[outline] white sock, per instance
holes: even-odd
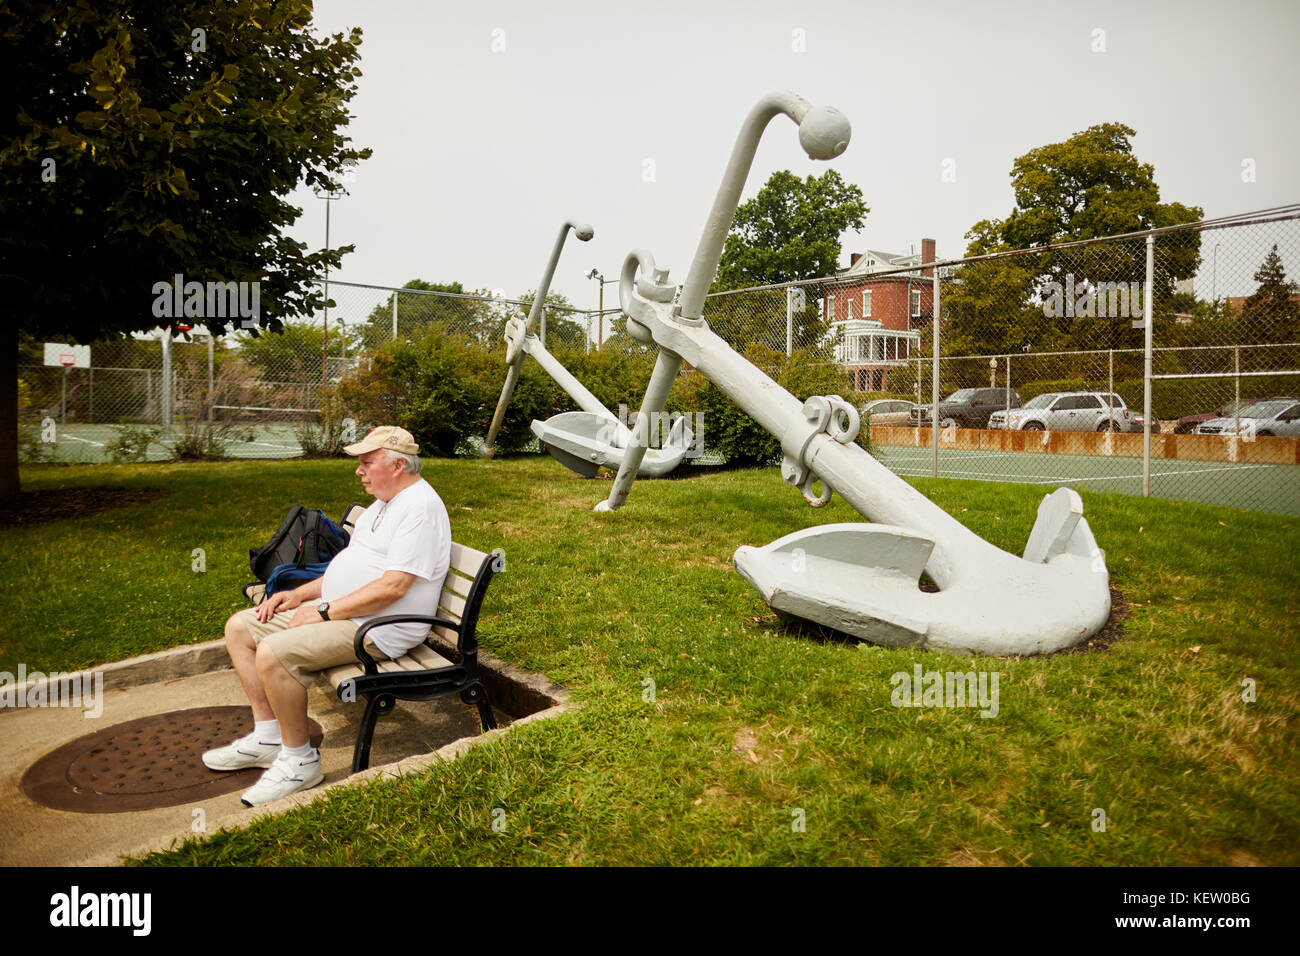
[[[281,743],[281,734],[278,719],[274,719],[267,721],[255,721],[255,733],[257,734],[259,742],[270,744],[271,743]]]
[[[282,746],[282,754],[290,758],[296,758],[305,759],[311,757],[314,751],[309,741],[298,747],[292,747]]]

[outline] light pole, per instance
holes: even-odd
[[[322,394],[327,386],[327,350],[328,328],[328,304],[329,300],[328,283],[329,265],[327,260],[324,266],[324,306],[323,329],[322,358]],[[313,187],[314,194],[319,198],[323,198],[327,203],[326,210],[325,252],[328,254],[330,247],[329,233],[330,225],[330,202],[348,194],[346,189],[323,191],[317,187]]]
[[[603,288],[605,284],[618,282],[619,278],[611,279],[606,279],[598,269],[594,267],[587,275],[587,279],[599,279],[600,285],[598,323],[598,351],[603,343]]]

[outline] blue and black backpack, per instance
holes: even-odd
[[[250,549],[250,568],[257,579],[266,583],[267,596],[279,591],[293,588],[322,575],[333,557],[348,545],[348,533],[327,519],[321,510],[297,505],[291,508],[267,544],[259,549]]]

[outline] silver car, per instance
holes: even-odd
[[[1238,421],[1241,436],[1300,436],[1300,400],[1291,398],[1261,401],[1242,409],[1237,416],[1212,419],[1197,426],[1196,433],[1206,435],[1233,435],[1238,433]]]
[[[990,429],[1083,431],[1127,431],[1133,426],[1131,413],[1120,396],[1113,393],[1085,392],[1044,393],[1028,401],[1023,407],[995,412],[990,416],[989,425]]]

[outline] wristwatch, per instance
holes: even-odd
[[[327,621],[330,620],[328,611],[329,612],[330,602],[323,602],[318,605],[317,610],[323,620]]]

